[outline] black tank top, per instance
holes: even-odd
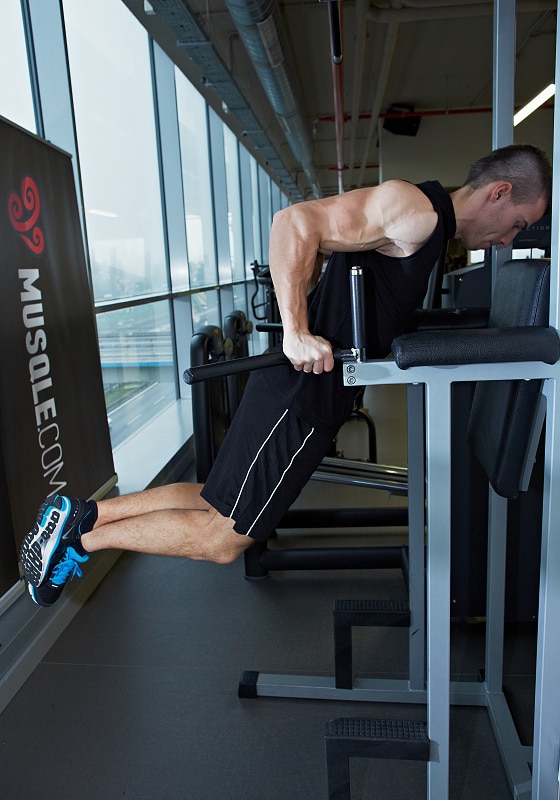
[[[349,275],[351,266],[361,266],[364,272],[367,344],[367,358],[384,358],[389,354],[393,339],[405,331],[410,315],[421,305],[427,290],[430,275],[449,239],[454,237],[456,225],[453,207],[450,196],[438,182],[432,181],[417,185],[430,200],[438,216],[437,224],[429,240],[414,254],[402,258],[390,257],[373,250],[356,253],[334,253],[330,258],[319,284],[309,297],[309,327],[311,332],[323,336],[335,349],[352,347],[352,330]],[[251,391],[263,390],[258,384],[264,382],[270,390],[283,395],[287,407],[326,434],[334,436],[352,410],[356,389],[343,386],[340,365],[335,365],[334,371],[317,376],[298,372],[288,365],[251,373]]]

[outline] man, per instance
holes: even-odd
[[[352,408],[355,390],[344,386],[334,362],[332,348],[352,345],[348,274],[351,265],[364,267],[368,357],[383,358],[389,353],[393,338],[404,331],[410,315],[422,302],[432,269],[448,239],[459,238],[467,250],[509,245],[517,233],[541,219],[551,198],[552,171],[546,155],[532,146],[513,145],[493,152],[473,165],[463,186],[450,195],[435,181],[416,186],[402,181],[389,181],[377,187],[360,189],[339,196],[296,204],[276,214],[271,231],[269,262],[284,329],[283,348],[291,364],[252,373],[236,416],[205,485],[179,483],[97,502],[54,496],[43,501],[35,526],[22,543],[21,562],[33,601],[48,607],[58,599],[68,579],[78,576],[91,551],[112,548],[228,563],[236,559],[255,539],[267,539],[331,446],[332,439]],[[332,252],[327,268],[315,287],[317,255],[322,252]]]

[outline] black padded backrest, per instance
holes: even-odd
[[[476,387],[468,427],[468,440],[474,454],[483,467],[490,483],[497,494],[512,499],[518,496],[527,451],[532,431],[542,383],[541,379],[528,381],[496,381],[480,382]],[[549,290],[550,262],[545,259],[507,261],[500,269],[497,276],[488,325],[491,329],[524,326],[548,326],[549,316]]]
[[[226,356],[226,360],[238,358],[244,358],[249,356],[249,337],[253,325],[248,321],[244,312],[235,309],[224,318],[223,329],[224,337],[232,342],[232,353]],[[249,377],[250,372],[245,372],[227,376],[226,381],[230,419],[231,420],[237,411]]]
[[[192,383],[192,405],[197,481],[202,483],[206,480],[238,406],[249,374],[245,372],[232,375],[211,378]],[[249,356],[248,337],[253,327],[242,311],[233,311],[224,319],[224,328],[210,325],[198,329],[193,335],[190,349],[191,367],[195,367]]]
[[[197,481],[201,483],[206,481],[216,455],[222,443],[229,425],[229,415],[225,378],[213,378],[192,385],[192,407]],[[199,366],[225,360],[225,348],[222,330],[217,326],[209,325],[195,331],[191,340],[190,353],[192,366]]]

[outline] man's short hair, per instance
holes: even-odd
[[[477,189],[496,181],[509,181],[512,185],[512,199],[515,204],[534,203],[543,198],[550,204],[552,189],[552,168],[548,157],[544,151],[531,145],[521,144],[513,144],[508,146],[494,150],[488,155],[477,160],[470,168],[464,185]]]

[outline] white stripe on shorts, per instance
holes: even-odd
[[[266,439],[263,442],[257,453],[246,474],[246,476],[242,484],[235,503],[229,516],[232,518],[242,494],[250,473],[260,454],[276,429],[288,413],[288,409],[286,409],[274,425]]]
[[[246,535],[249,536],[251,531],[264,511],[282,482],[298,454],[302,451],[308,439],[315,432],[313,427],[307,435],[301,445],[292,457],[289,464],[284,471],[277,484],[271,494],[271,495],[253,522]]]

